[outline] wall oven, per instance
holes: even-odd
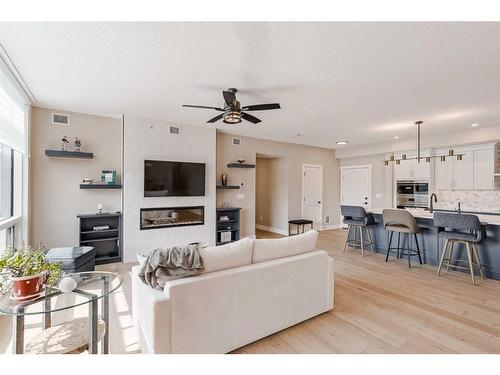
[[[398,180],[396,184],[396,204],[397,208],[428,208],[429,190],[429,185],[428,181],[424,180]]]

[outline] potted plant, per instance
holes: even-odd
[[[0,290],[4,293],[12,292],[11,298],[20,301],[27,300],[39,296],[43,289],[44,285],[54,285],[62,275],[62,266],[58,263],[50,263],[46,261],[45,254],[45,249],[39,245],[34,248],[23,244],[20,248],[15,250],[12,248],[7,249],[6,253],[0,258],[0,272],[9,276],[10,282],[4,283],[0,282]]]

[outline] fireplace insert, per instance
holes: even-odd
[[[185,207],[173,207],[151,208],[140,208],[140,230],[166,228],[183,226],[204,225],[204,206],[189,206]]]

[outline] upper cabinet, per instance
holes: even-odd
[[[423,159],[420,160],[420,164],[417,160],[402,160],[399,165],[394,163],[394,176],[395,180],[429,180],[430,176],[430,163],[425,161],[425,156],[430,156],[430,151],[425,149],[422,153]],[[417,155],[413,153],[407,153],[407,158],[413,158]],[[395,154],[396,159],[401,159],[403,152]]]
[[[495,164],[495,154],[494,149],[483,149],[479,150],[474,150],[474,188],[477,189],[491,190],[495,188],[494,178]]]
[[[447,157],[445,162],[441,162],[438,157],[435,162],[435,188],[439,190],[491,190],[495,188],[494,180],[495,162],[494,163],[495,149],[494,144],[486,144],[484,145],[478,145],[456,148],[454,148],[456,154],[463,154],[462,160],[459,160],[455,157]],[[436,155],[446,155],[449,149],[441,149],[436,151]]]

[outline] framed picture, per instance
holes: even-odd
[[[116,184],[116,171],[114,170],[102,170],[101,175],[101,182],[105,184],[109,184],[111,185]]]

